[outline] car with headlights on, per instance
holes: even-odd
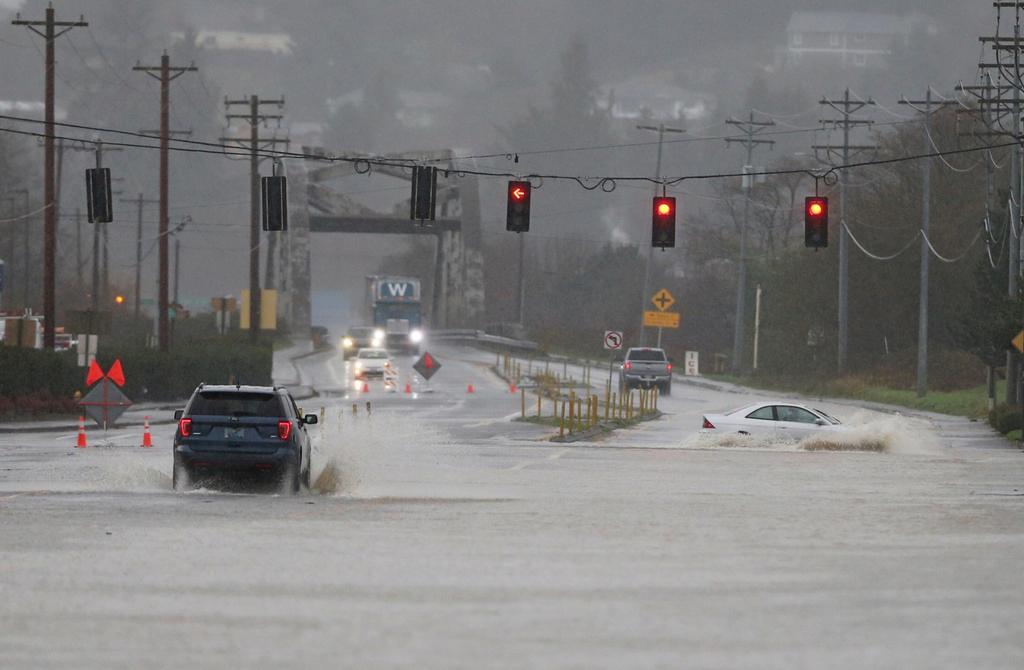
[[[723,413],[707,414],[702,417],[701,434],[718,434],[729,433],[784,440],[799,440],[816,435],[847,431],[848,427],[824,411],[801,404],[785,401],[770,401],[756,403]]]
[[[341,340],[341,348],[345,359],[353,358],[357,355],[360,349],[367,348],[379,348],[384,346],[386,335],[383,329],[376,327],[357,326],[350,327]]]
[[[230,476],[256,478],[269,478],[277,483],[284,494],[298,493],[302,484],[309,488],[311,444],[306,426],[319,423],[317,415],[311,414],[303,416],[289,392],[283,387],[201,384],[194,392],[183,410],[178,410],[173,414],[178,423],[173,443],[173,488],[177,491],[188,490],[196,485]]]
[[[357,379],[362,380],[373,377],[379,377],[383,378],[388,370],[395,368],[387,350],[382,348],[365,348],[359,350],[353,362],[353,376]]]

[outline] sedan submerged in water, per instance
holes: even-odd
[[[841,424],[839,420],[820,410],[796,403],[780,401],[772,401],[758,403],[720,414],[704,414],[701,432],[705,434],[726,434],[733,433],[771,439],[785,439],[800,440],[812,436],[846,431],[847,427]]]

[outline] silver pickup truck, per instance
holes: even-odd
[[[657,386],[662,395],[670,395],[672,379],[672,366],[663,349],[634,347],[628,350],[620,370],[620,386],[625,391],[635,388],[643,388],[647,389]]]

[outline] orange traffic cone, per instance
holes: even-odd
[[[87,448],[87,441],[84,424],[84,417],[80,416],[79,420],[78,433],[76,445],[76,448]]]
[[[407,394],[411,394],[412,390],[411,383],[407,382],[405,386],[404,393]]]
[[[370,391],[369,387],[368,382],[364,382],[362,389],[362,392],[366,393]]]
[[[467,387],[467,394],[471,394],[475,393],[475,389],[472,383],[469,383]]]
[[[153,446],[152,439],[150,431],[149,422],[149,417],[145,415],[144,420],[144,433],[141,448],[152,448]]]

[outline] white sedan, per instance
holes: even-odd
[[[773,439],[800,440],[810,436],[831,432],[838,432],[848,430],[837,419],[820,410],[803,405],[781,401],[773,401],[754,404],[720,414],[708,414],[703,417],[701,433],[706,434],[735,433]]]
[[[358,352],[353,362],[353,372],[356,379],[365,379],[369,377],[386,377],[390,371],[394,367],[390,357],[386,349],[380,348],[361,348]]]

